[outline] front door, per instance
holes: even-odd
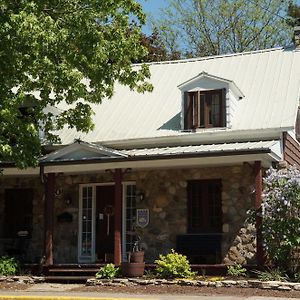
[[[114,250],[114,197],[115,193],[114,192],[115,188],[114,185],[110,185],[106,186],[96,186],[96,207],[95,212],[96,228],[95,233],[96,231],[96,262],[114,262],[114,255],[113,257]]]

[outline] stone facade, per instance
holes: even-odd
[[[141,236],[147,262],[153,262],[161,254],[167,253],[171,248],[176,248],[176,235],[187,233],[187,194],[186,189],[188,180],[207,179],[222,179],[222,210],[223,214],[222,255],[222,261],[227,264],[238,262],[244,264],[254,263],[255,253],[255,229],[246,223],[246,212],[249,208],[254,207],[254,198],[251,189],[254,183],[252,168],[247,165],[225,167],[182,169],[162,169],[143,171],[133,171],[125,175],[124,180],[136,182],[137,191],[144,194],[144,199],[138,203],[137,208],[148,208],[150,213],[150,224],[144,229],[139,228],[138,232]],[[60,175],[56,176],[56,192],[54,218],[54,263],[77,263],[79,200],[79,184],[113,182],[112,174],[106,173],[75,175],[68,176]],[[33,230],[32,239],[29,247],[28,260],[37,261],[43,254],[43,217],[44,207],[43,186],[38,177],[35,178],[13,179],[2,178],[0,192],[0,220],[3,220],[4,192],[6,188],[15,187],[30,187],[34,188],[33,211]],[[68,220],[60,217],[65,215],[69,215]]]

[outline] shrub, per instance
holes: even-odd
[[[19,268],[19,264],[17,260],[15,258],[6,256],[2,256],[4,257],[0,257],[0,275],[4,275],[5,276],[10,275],[14,275],[18,272]]]
[[[155,261],[156,265],[157,263],[156,269],[156,273],[159,277],[166,278],[186,278],[195,276],[195,273],[191,271],[191,268],[186,256],[176,253],[172,248],[171,253],[170,253],[166,255],[160,255],[158,260]]]
[[[298,252],[297,254],[300,244],[300,171],[294,167],[290,167],[286,169],[277,170],[271,169],[267,171],[267,176],[264,180],[264,191],[262,209],[262,229],[264,245],[269,258],[276,267],[291,273],[295,273],[296,269],[300,262]]]
[[[227,266],[227,273],[229,276],[238,277],[242,276],[246,276],[246,274],[247,270],[240,265],[241,264],[236,263],[233,265]]]
[[[288,276],[279,269],[275,268],[277,269],[271,269],[264,271],[252,271],[256,274],[257,274],[258,279],[262,280],[263,281],[286,281],[289,279]]]
[[[111,264],[106,264],[105,266],[100,268],[98,272],[96,274],[96,278],[99,279],[110,279],[114,278],[118,275],[119,271],[119,268],[114,265],[115,264],[109,263]]]

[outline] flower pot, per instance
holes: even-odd
[[[145,267],[145,263],[138,263],[126,262],[122,262],[121,267],[122,275],[128,277],[139,277],[143,276]]]
[[[131,252],[130,255],[130,262],[135,263],[143,263],[144,261],[144,251],[138,251],[134,252]]]

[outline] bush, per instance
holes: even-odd
[[[280,270],[278,269],[268,269],[270,270],[262,271],[252,271],[256,274],[257,274],[258,279],[262,280],[263,281],[286,281],[289,279],[287,275]]]
[[[247,270],[240,265],[241,264],[236,263],[233,265],[227,266],[227,273],[229,276],[238,277],[242,276],[246,276],[246,274]]]
[[[6,256],[2,256],[4,257],[0,257],[0,275],[8,276],[9,275],[14,275],[18,272],[19,268],[19,264],[17,260],[15,258]]]
[[[195,276],[195,273],[191,271],[191,268],[186,256],[176,253],[172,248],[171,253],[170,253],[166,255],[160,255],[158,260],[154,261],[157,265],[155,270],[157,275],[162,278],[186,278]]]
[[[296,272],[297,267],[300,263],[298,250],[300,246],[300,171],[293,167],[287,169],[275,170],[271,168],[267,172],[267,176],[264,180],[264,191],[262,209],[262,230],[264,245],[269,258],[276,268],[292,273]]]
[[[111,279],[116,277],[119,273],[119,268],[114,265],[115,264],[109,263],[111,264],[106,264],[104,267],[100,268],[98,272],[96,274],[96,278],[99,279]]]

